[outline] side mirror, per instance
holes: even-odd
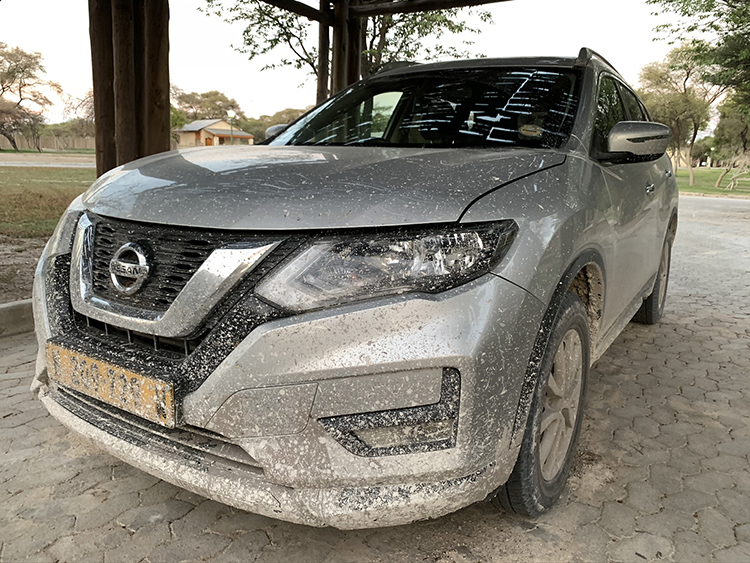
[[[278,124],[270,127],[266,129],[265,133],[266,139],[268,139],[277,135],[287,128],[289,124]]]
[[[663,124],[648,122],[623,121],[618,123],[611,129],[608,139],[608,154],[606,159],[620,159],[629,160],[633,157],[637,160],[653,160],[662,156],[667,150],[671,136],[671,130]]]

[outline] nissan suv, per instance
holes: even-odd
[[[662,314],[677,220],[677,188],[668,156],[669,128],[652,122],[644,105],[607,61],[586,48],[575,58],[548,57],[462,61],[398,67],[357,83],[315,108],[261,146],[187,149],[144,158],[107,172],[69,207],[42,255],[34,282],[34,310],[39,349],[33,388],[52,416],[120,459],[186,489],[248,511],[308,525],[353,528],[394,525],[440,516],[486,498],[513,512],[534,516],[550,508],[562,491],[575,456],[589,369],[631,320],[654,324]]]

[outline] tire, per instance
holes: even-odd
[[[671,243],[669,239],[665,243],[662,252],[659,268],[653,290],[649,296],[643,300],[641,306],[634,316],[632,320],[637,323],[650,325],[655,324],[660,320],[663,314],[666,299],[671,261]]]
[[[568,291],[563,298],[551,329],[543,356],[518,459],[509,479],[498,491],[492,502],[508,511],[529,516],[536,516],[551,508],[562,492],[565,485],[575,456],[583,415],[583,409],[590,357],[590,344],[588,319],[584,305],[574,293]],[[558,394],[561,387],[563,398]]]

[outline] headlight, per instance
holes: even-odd
[[[82,202],[82,196],[79,196],[73,200],[58,223],[49,241],[45,250],[45,257],[50,258],[57,255],[70,253],[72,247],[73,237],[77,226],[78,220],[84,209]]]
[[[472,280],[490,271],[502,258],[510,246],[517,231],[516,222],[508,220],[495,223],[452,227],[364,234],[319,240],[309,245],[255,288],[258,295],[275,304],[294,311],[304,311],[386,295],[414,291],[435,293],[452,288]]]

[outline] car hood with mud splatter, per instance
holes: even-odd
[[[99,215],[145,222],[208,228],[278,230],[387,226],[452,222],[457,221],[472,202],[486,193],[514,180],[563,163],[566,157],[561,152],[518,149],[504,150],[347,147],[258,147],[200,148],[168,153],[133,162],[104,175],[83,198],[85,207]]]

